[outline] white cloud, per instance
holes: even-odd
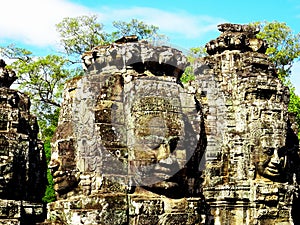
[[[64,0],[25,0],[27,1],[20,0],[10,0],[1,2],[0,27],[0,39],[7,39],[14,40],[37,46],[54,45],[57,40],[57,35],[55,25],[65,17],[70,16],[88,15],[92,11],[83,6],[77,5]]]
[[[96,8],[91,9],[84,6],[73,3],[67,0],[29,0],[25,1],[21,0],[11,0],[1,2],[0,27],[0,40],[6,39],[16,41],[35,46],[57,45],[58,35],[54,26],[65,17],[73,17],[83,15],[98,14],[101,23],[109,27],[112,21],[119,20],[128,21],[133,18],[141,20],[149,24],[153,24],[159,27],[161,32],[171,36],[175,36],[184,39],[196,39],[200,37],[204,34],[212,30],[216,31],[216,25],[225,21],[220,18],[215,18],[207,16],[186,14],[186,12],[170,12],[154,8],[140,7],[135,7],[124,9],[118,9],[107,7]]]
[[[295,63],[294,64],[292,68],[292,74],[290,78],[291,78],[291,81],[293,85],[294,85],[296,89],[295,91],[298,96],[300,96],[300,61],[299,61]]]
[[[106,21],[111,20],[122,20],[127,21],[130,19],[135,18],[143,21],[149,24],[157,25],[163,33],[168,33],[180,35],[182,37],[190,39],[198,38],[210,31],[216,31],[217,27],[217,24],[225,22],[225,20],[221,18],[216,18],[208,16],[202,15],[192,15],[182,11],[175,12],[171,12],[165,11],[159,9],[143,7],[134,7],[126,9],[117,9],[103,8],[101,9],[102,15],[102,19]]]

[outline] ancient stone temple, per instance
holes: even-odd
[[[275,69],[264,53],[267,47],[265,42],[256,38],[258,30],[251,26],[231,24],[223,24],[219,26],[221,36],[205,45],[209,56],[198,59],[191,65],[181,51],[167,46],[156,46],[145,41],[138,41],[135,36],[125,37],[110,45],[96,47],[82,56],[86,76],[70,80],[65,86],[64,101],[60,113],[59,124],[52,143],[52,157],[50,165],[54,179],[57,201],[48,204],[48,215],[45,224],[115,224],[146,225],[155,224],[168,225],[179,224],[194,225],[198,224],[211,225],[235,224],[260,225],[279,224],[283,225],[299,223],[299,188],[298,183],[300,178],[299,144],[293,118],[288,112],[289,91],[278,78]],[[193,70],[195,79],[187,84],[181,84],[180,78],[187,67]]]
[[[206,46],[209,56],[200,60],[205,66],[198,76],[199,82],[203,82],[203,76],[211,89],[205,93],[207,99],[206,104],[205,122],[208,140],[206,159],[205,180],[203,184],[205,199],[209,204],[216,224],[258,224],[262,225],[281,224],[299,224],[293,213],[293,206],[297,200],[299,176],[299,142],[295,132],[292,128],[287,109],[289,98],[289,91],[278,78],[273,66],[265,54],[266,46],[264,42],[256,38],[257,29],[249,26],[229,24],[221,24],[218,29],[223,33],[217,39],[209,42]]]
[[[179,81],[187,62],[186,57],[178,50],[168,47],[156,47],[144,41],[120,42],[107,46],[100,46],[82,56],[87,75],[80,79],[74,79],[67,84],[64,96],[64,104],[62,108],[57,131],[53,140],[53,148],[51,164],[58,200],[48,205],[48,223],[75,224],[130,224],[134,225],[147,224],[207,224],[209,220],[209,212],[200,189],[201,175],[198,169],[205,147],[203,119],[195,89],[183,88]]]
[[[17,78],[14,72],[7,69],[5,63],[1,58],[0,63],[0,105],[1,109],[0,116],[0,224],[11,225],[32,225],[45,219],[46,214],[42,200],[45,191],[46,181],[46,163],[42,143],[37,139],[38,127],[36,117],[30,114],[29,110],[30,106],[30,101],[27,96],[17,91],[9,88]]]

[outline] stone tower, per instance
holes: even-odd
[[[75,79],[66,84],[65,94],[58,127],[53,140],[51,164],[58,200],[48,205],[48,224],[59,222],[69,224],[129,224],[133,225],[148,224],[188,224],[209,224],[208,209],[201,192],[199,165],[205,149],[205,137],[201,108],[195,88],[184,88],[179,80],[187,64],[187,59],[179,50],[165,46],[155,46],[145,41],[139,41],[132,35],[110,45],[97,47],[83,55],[84,67],[87,73],[84,77]]]
[[[7,69],[4,61],[0,60],[0,154],[0,224],[27,225],[35,224],[36,222],[44,220],[45,214],[42,198],[45,192],[46,180],[46,163],[42,143],[37,139],[38,127],[36,117],[30,114],[30,101],[27,96],[15,90],[10,89],[11,84],[16,80],[16,76],[14,72]]]
[[[110,45],[96,47],[82,56],[86,76],[74,79],[66,84],[58,128],[53,139],[51,164],[58,201],[48,204],[48,220],[43,224],[129,224],[133,225],[142,224],[230,225],[241,224],[254,225],[299,224],[299,197],[299,144],[293,120],[288,111],[289,91],[278,78],[275,70],[265,53],[267,47],[265,42],[255,37],[259,30],[252,26],[232,24],[220,24],[221,36],[206,45],[208,56],[196,60],[191,66],[181,51],[165,46],[155,46],[145,41],[138,41],[135,36],[125,37]],[[183,85],[179,80],[187,66],[194,70],[195,80]]]
[[[276,224],[293,224],[293,211],[292,207],[296,199],[298,187],[299,172],[299,142],[295,133],[291,128],[287,109],[289,98],[289,91],[278,78],[275,69],[265,54],[266,44],[254,36],[260,31],[253,26],[232,24],[220,24],[219,29],[222,33],[217,39],[209,42],[206,46],[209,56],[199,61],[200,65],[196,66],[197,79],[202,86],[205,112],[205,123],[208,141],[206,155],[206,163],[204,187],[205,200],[209,203],[216,225],[251,224],[267,225]]]

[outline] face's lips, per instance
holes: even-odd
[[[56,177],[58,178],[54,178],[53,180],[55,184],[57,184],[63,182],[64,178],[65,177]]]
[[[170,173],[174,170],[177,170],[178,168],[178,164],[176,160],[172,159],[170,159],[168,164],[164,163],[157,162],[151,161],[133,161],[133,165],[132,163],[133,168],[137,169],[138,170],[145,170],[160,171],[166,173]]]
[[[53,177],[60,177],[66,175],[66,171],[56,171],[53,175]]]
[[[53,175],[53,180],[55,184],[63,182],[66,178],[67,174],[66,172],[62,171],[56,171]]]
[[[156,164],[153,169],[154,172],[159,172],[169,174],[172,172],[172,166],[163,166],[159,164]]]
[[[163,180],[169,179],[170,177],[174,175],[173,173],[172,175],[172,170],[169,168],[164,167],[156,166],[152,172],[152,175],[158,178],[161,178]]]
[[[59,193],[62,193],[68,191],[66,190],[71,190],[78,181],[78,180],[76,177],[76,170],[62,171],[59,170],[59,171],[54,172],[53,174],[54,190]]]
[[[60,183],[64,181],[69,178],[73,177],[74,176],[73,171],[56,171],[53,175],[53,179],[54,183]]]
[[[273,165],[269,165],[266,167],[266,171],[269,175],[274,176],[279,176],[280,175],[280,171],[279,171],[278,167],[277,167]]]
[[[173,159],[171,159],[172,163],[168,164],[162,163],[156,163],[154,164],[149,162],[145,163],[145,161],[139,162],[141,161],[134,161],[133,167],[132,168],[137,178],[137,179],[141,179],[146,183],[155,183],[169,180],[172,177],[179,171],[179,167],[177,161]]]

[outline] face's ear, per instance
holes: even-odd
[[[53,159],[52,159],[49,164],[48,167],[50,170],[52,174],[57,171],[60,165],[60,164],[57,160]]]
[[[285,154],[283,162],[283,169],[285,169],[287,165],[287,156]]]

